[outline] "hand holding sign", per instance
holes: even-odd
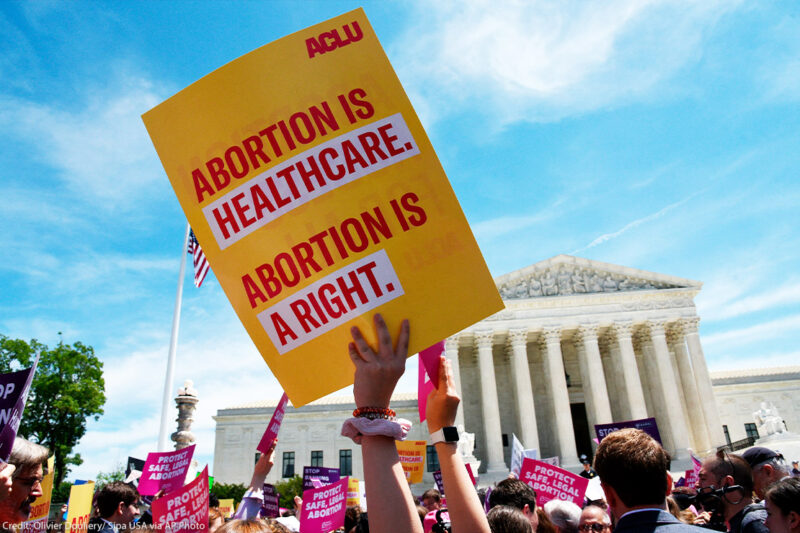
[[[460,401],[454,382],[451,364],[444,356],[440,356],[438,374],[439,380],[435,389],[429,393],[427,404],[427,411],[426,416],[428,425],[429,433],[437,431],[443,427],[454,426],[457,411]]]
[[[354,383],[354,393],[356,407],[369,407],[388,408],[392,394],[397,382],[404,372],[409,338],[409,325],[408,320],[403,320],[395,348],[393,347],[391,335],[383,318],[380,314],[376,313],[373,318],[378,337],[379,346],[376,352],[370,347],[357,327],[351,329],[353,340],[349,345],[349,355],[356,367]]]

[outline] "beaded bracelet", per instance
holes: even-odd
[[[389,408],[367,407],[362,407],[360,408],[356,408],[353,412],[353,417],[358,418],[366,418],[371,420],[380,419],[394,420],[396,417],[396,412]]]

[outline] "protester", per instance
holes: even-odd
[[[395,444],[395,438],[404,438],[410,426],[395,420],[393,412],[389,409],[390,399],[398,380],[403,375],[408,347],[409,331],[408,321],[404,319],[395,347],[383,318],[377,313],[373,318],[378,340],[377,350],[370,347],[357,327],[350,329],[353,340],[349,345],[349,355],[355,366],[354,386],[353,391],[358,413],[365,415],[346,420],[342,432],[361,444],[367,500],[369,504],[370,529],[375,533],[395,532],[400,533],[422,533],[422,528],[410,490],[403,471]]]
[[[580,520],[581,512],[581,508],[572,502],[557,499],[548,501],[544,506],[544,511],[557,529],[559,533],[578,533],[578,527]]]
[[[695,522],[699,524],[706,523],[713,525],[719,521],[714,519],[721,517],[727,525],[727,531],[731,533],[760,533],[768,531],[764,524],[766,512],[762,504],[754,504],[752,499],[753,485],[752,471],[749,464],[743,457],[722,451],[704,460],[699,473],[697,485],[698,499],[702,504],[704,512],[699,514]]]
[[[582,533],[609,533],[611,530],[611,523],[610,518],[603,508],[595,505],[588,505],[581,512],[578,528]]]
[[[102,521],[100,525],[99,533],[117,533],[121,530],[125,530],[132,527],[140,513],[138,508],[140,497],[138,490],[131,485],[120,481],[115,481],[107,484],[95,494],[95,499],[99,516]]]
[[[249,518],[247,519],[233,519],[227,522],[217,530],[217,533],[272,533],[273,529],[264,521],[257,518]]]
[[[793,477],[783,479],[769,486],[765,494],[765,503],[768,516],[765,523],[770,533],[800,533],[800,479]]]
[[[499,482],[489,495],[489,504],[490,508],[500,505],[510,506],[521,510],[531,523],[532,529],[537,531],[538,520],[538,516],[536,512],[536,494],[533,488],[520,480],[509,478]]]
[[[487,516],[488,522],[492,533],[534,533],[530,522],[526,516],[518,508],[500,505],[491,509]]]
[[[436,489],[429,489],[422,494],[421,501],[422,505],[426,508],[428,512],[437,510],[441,508],[441,497],[439,491]]]
[[[42,496],[42,488],[41,484],[48,455],[48,449],[42,446],[16,436],[8,463],[14,467],[11,488],[6,497],[0,500],[0,528],[8,530],[13,525],[27,520],[31,512],[31,505],[37,497]]]
[[[784,460],[783,456],[779,453],[764,447],[752,447],[743,452],[742,456],[751,467],[755,491],[759,499],[763,500],[765,495],[766,488],[771,484],[783,478],[791,475],[790,471]]]
[[[263,503],[263,487],[266,477],[272,469],[274,462],[274,455],[277,442],[275,438],[268,448],[267,453],[260,454],[259,458],[256,462],[250,484],[233,516],[234,519],[246,520],[252,518],[257,518]]]
[[[701,528],[682,523],[666,511],[666,500],[672,480],[669,474],[670,457],[658,442],[641,430],[628,428],[612,432],[601,441],[596,453],[594,467],[600,478],[609,508],[616,521],[615,533],[646,531],[661,533],[681,533],[704,532]]]
[[[5,499],[11,492],[13,481],[12,477],[16,469],[17,468],[13,465],[7,463],[3,464],[0,464],[0,500]]]
[[[209,520],[208,533],[215,533],[225,522],[224,516],[218,507],[209,507]]]
[[[550,520],[547,515],[541,507],[537,507],[536,510],[537,520],[537,524],[535,528],[535,533],[557,533],[557,529]]]
[[[429,432],[438,456],[443,486],[447,495],[448,519],[456,531],[465,531],[489,533],[490,529],[485,513],[457,446],[457,441],[448,440],[444,433],[445,429],[452,435],[459,435],[454,425],[460,399],[456,391],[451,364],[443,355],[439,362],[439,380],[434,389],[427,398],[426,417]]]

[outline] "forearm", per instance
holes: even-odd
[[[364,436],[362,440],[362,451],[367,500],[369,507],[369,515],[370,529],[375,533],[422,533],[423,529],[407,483],[393,438],[380,436]]]
[[[489,533],[490,528],[485,514],[457,447],[454,443],[439,442],[435,445],[439,460],[445,494],[453,532],[458,533],[472,532]]]

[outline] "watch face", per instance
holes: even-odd
[[[444,438],[446,442],[455,442],[459,440],[459,437],[457,428],[451,426],[449,427],[443,427],[442,429]]]

